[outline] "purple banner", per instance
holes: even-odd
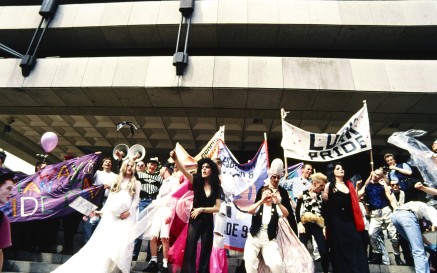
[[[90,154],[48,166],[33,175],[21,177],[18,183],[14,187],[12,191],[11,197],[6,205],[0,209],[7,215],[11,222],[21,222],[33,220],[38,220],[56,217],[68,214],[75,211],[68,205],[80,196],[95,204],[100,202],[104,192],[103,186],[91,186],[95,172],[97,171],[100,154]]]

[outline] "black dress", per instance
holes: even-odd
[[[335,273],[369,273],[369,268],[367,258],[364,249],[364,238],[362,233],[357,231],[355,224],[350,194],[348,192],[347,194],[337,190],[336,192],[330,191],[329,194],[329,200],[327,206],[328,210],[327,211],[328,243],[331,249],[331,259],[333,271]]]
[[[211,252],[213,244],[213,231],[214,229],[213,214],[207,213],[201,213],[194,219],[190,217],[183,263],[181,273],[195,273],[193,272],[205,273],[209,273],[209,264]],[[193,200],[193,208],[208,207],[214,207],[217,199],[221,199],[222,191],[220,185],[215,192],[211,187],[211,194],[207,197],[204,190],[204,186],[200,177],[196,176],[193,182],[194,199]],[[196,268],[197,240],[201,239],[201,246],[199,267],[196,272]]]

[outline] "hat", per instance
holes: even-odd
[[[437,138],[433,143],[433,144],[437,144]]]
[[[158,164],[159,166],[160,163],[158,157],[152,157],[154,158],[150,158],[147,162],[148,163],[152,162]]]
[[[1,173],[0,176],[0,183],[2,183],[6,181],[7,180],[13,180],[15,182],[14,178],[15,174],[15,173],[11,171],[6,171],[8,172]]]
[[[269,178],[270,177],[273,175],[275,175],[282,176],[284,171],[284,165],[281,159],[277,158],[272,161],[269,171],[268,169]]]
[[[0,160],[4,163],[5,160],[7,156],[3,149],[0,149]]]
[[[167,162],[166,162],[161,166],[164,167],[168,170],[170,174],[172,174],[174,170],[174,164]]]

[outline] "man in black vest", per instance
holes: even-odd
[[[397,163],[393,154],[388,153],[384,155],[384,160],[386,161],[389,170],[387,174],[388,181],[396,181],[399,183],[400,187],[405,193],[405,202],[411,201],[415,199],[414,183],[411,180],[412,170],[407,163]]]
[[[276,239],[278,227],[278,222],[280,217],[288,217],[290,225],[293,229],[297,229],[296,223],[287,191],[279,185],[279,181],[283,174],[283,164],[281,159],[275,159],[272,163],[269,172],[269,184],[263,187],[259,190],[254,204],[249,208],[248,212],[252,214],[252,225],[250,229],[250,234],[247,239],[245,246],[244,257],[246,273],[254,273],[258,271],[259,261],[257,257],[260,251],[266,264],[270,269],[272,273],[278,273],[282,272],[283,263],[280,256],[278,244]]]

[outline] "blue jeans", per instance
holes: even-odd
[[[140,213],[152,203],[153,199],[151,198],[144,198],[139,200],[138,209],[139,213]],[[133,253],[133,257],[134,256],[138,257],[141,247],[142,243],[142,240],[139,238],[138,237],[135,241]],[[150,252],[150,245],[149,247],[150,242],[149,242],[147,250],[147,257],[150,257],[151,253]]]
[[[392,221],[400,235],[409,241],[411,250],[413,256],[415,268],[415,273],[429,273],[430,271],[428,260],[425,251],[419,224],[418,220],[414,213],[410,211],[404,210],[396,210],[392,216]]]
[[[100,217],[99,219],[94,221],[89,221],[91,220],[89,216],[88,219],[83,225],[83,237],[85,245],[88,242],[95,230],[100,221]]]

